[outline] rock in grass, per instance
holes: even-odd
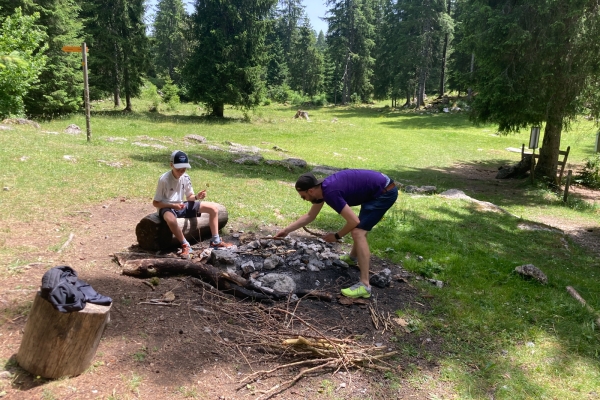
[[[530,277],[544,284],[548,284],[548,279],[546,275],[539,269],[532,264],[527,264],[525,265],[517,266],[514,271],[525,277]]]

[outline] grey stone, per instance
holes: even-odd
[[[251,261],[244,262],[240,267],[244,274],[249,274],[255,271],[256,270],[254,264],[254,262],[250,260]]]
[[[333,265],[342,268],[349,268],[349,265],[345,262],[341,260],[337,259],[334,259],[332,262]]]
[[[259,278],[258,281],[262,283],[263,285],[268,287],[279,292],[287,293],[291,292],[295,292],[296,286],[294,280],[290,277],[286,275],[274,273],[269,273]]]
[[[213,250],[211,253],[210,263],[216,267],[223,267],[230,266],[235,264],[237,258],[237,254],[229,250]]]
[[[544,284],[548,284],[548,279],[544,272],[543,272],[532,264],[527,264],[525,265],[517,266],[514,271],[525,277],[530,277]]]
[[[263,264],[263,268],[267,270],[271,270],[276,268],[278,266],[283,263],[283,260],[278,256],[274,255],[265,259]]]
[[[65,130],[64,132],[68,134],[77,135],[82,133],[82,131],[80,127],[79,127],[75,124],[70,124]]]
[[[370,284],[381,288],[384,288],[390,285],[392,278],[392,274],[390,269],[386,268],[377,274],[371,276],[370,280]]]
[[[195,141],[200,143],[204,143],[207,141],[206,138],[200,135],[192,134],[188,135],[187,135],[183,138]]]
[[[264,158],[260,155],[248,155],[232,161],[235,162],[233,163],[248,165],[258,165],[263,159]]]

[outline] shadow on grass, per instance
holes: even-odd
[[[221,118],[208,115],[202,115],[198,116],[192,115],[166,115],[159,112],[128,112],[121,110],[107,110],[103,111],[91,111],[91,117],[113,117],[162,123],[204,124],[224,125],[233,123],[248,122],[243,118],[238,118],[226,117]]]

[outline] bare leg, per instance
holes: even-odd
[[[207,213],[209,216],[209,226],[212,236],[218,235],[218,207],[217,203],[201,201],[199,212],[203,213]]]
[[[169,228],[174,235],[180,243],[183,243],[185,240],[184,236],[181,230],[178,225],[177,221],[177,217],[172,213],[170,212],[166,212],[163,214],[163,218],[166,222]]]
[[[356,228],[351,231],[351,234],[354,241],[352,250],[350,254],[353,255],[353,251],[356,255],[360,272],[360,280],[366,287],[370,287],[369,279],[370,257],[370,251],[367,239],[367,231],[357,228]]]

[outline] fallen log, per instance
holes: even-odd
[[[291,293],[280,292],[269,288],[257,287],[250,281],[237,274],[226,272],[209,264],[176,258],[138,259],[128,259],[124,257],[115,255],[115,259],[122,267],[122,274],[143,279],[158,276],[186,275],[211,282],[214,287],[222,291],[229,291],[239,298],[250,298],[258,301],[287,299]],[[295,294],[300,297],[314,297],[320,300],[332,301],[332,295],[328,293],[314,290],[298,290]]]
[[[188,260],[172,258],[161,258],[159,259],[143,259],[129,260],[122,264],[124,275],[142,278],[147,278],[155,276],[186,275],[192,276],[198,278],[207,278],[218,288],[224,284],[223,281],[229,281],[243,287],[248,286],[248,281],[242,277],[236,274],[230,274],[219,269],[209,264],[193,262]]]
[[[157,213],[153,213],[144,217],[136,226],[136,236],[140,247],[145,250],[151,251],[166,250],[174,248],[180,245],[175,238],[164,220],[159,217]],[[179,218],[177,222],[183,233],[185,238],[191,243],[196,243],[203,240],[209,239],[211,235],[209,224],[208,214],[203,214],[199,217],[195,218]],[[218,220],[218,230],[222,229],[228,223],[228,213],[224,205],[218,204],[219,211]]]

